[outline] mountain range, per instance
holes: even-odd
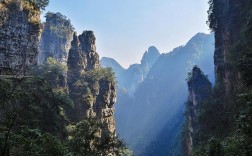
[[[104,67],[111,67],[114,71],[116,75],[118,83],[118,100],[115,107],[115,114],[117,126],[117,130],[121,138],[125,140],[127,144],[131,147],[136,155],[144,156],[165,155],[181,155],[181,148],[179,139],[184,118],[184,103],[187,97],[187,86],[186,81],[188,72],[196,65],[200,67],[212,82],[214,82],[214,66],[213,62],[214,40],[213,34],[198,33],[188,41],[185,46],[181,46],[176,48],[171,52],[160,54],[158,50],[152,45],[144,54],[140,64],[133,64],[127,69],[122,68],[122,66],[112,58],[101,58],[101,65]]]

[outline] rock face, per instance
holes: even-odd
[[[69,54],[68,61],[68,79],[69,93],[71,98],[74,102],[74,109],[67,111],[72,121],[77,122],[83,119],[89,119],[91,118],[96,119],[102,123],[104,127],[103,132],[109,132],[109,134],[115,134],[114,106],[116,99],[116,88],[115,83],[112,72],[106,69],[100,68],[99,61],[99,56],[96,51],[95,37],[92,31],[84,31],[80,36],[74,35]]]
[[[243,6],[246,2],[237,2],[234,0],[221,0],[217,1],[213,4],[214,9],[223,10],[217,13],[214,12],[211,17],[215,19],[209,19],[213,22],[210,26],[215,32],[215,46],[214,61],[215,67],[216,85],[221,91],[225,93],[224,99],[228,104],[233,100],[227,95],[231,95],[235,88],[238,89],[240,84],[238,79],[240,74],[237,68],[233,68],[230,58],[231,58],[232,52],[231,47],[233,46],[234,42],[238,40],[239,34],[243,25],[237,23],[242,23],[243,17],[247,16],[237,13],[240,12],[239,7]],[[228,102],[228,99],[232,100]]]
[[[34,6],[33,4],[28,1],[24,0],[2,0],[0,3],[0,74],[25,74],[31,66],[35,65],[37,62],[38,48],[40,32],[40,12],[39,8]]]
[[[76,35],[78,34],[74,33],[73,38],[73,40],[71,44],[71,48],[69,52],[68,62],[67,63],[69,71],[68,72],[68,78],[70,83],[77,81],[85,71],[93,70],[98,69],[100,68],[99,61],[99,56],[96,51],[95,38],[95,37],[92,31],[84,31],[82,35],[78,36]]]
[[[198,120],[200,106],[204,101],[208,100],[211,96],[212,90],[212,86],[210,82],[207,77],[202,72],[199,68],[195,66],[192,71],[193,72],[189,74],[188,81],[188,90],[189,92],[187,104],[187,111],[186,118],[187,118],[186,122],[187,127],[186,128],[188,132],[184,144],[184,155],[186,156],[190,156],[192,152],[194,140],[194,136],[197,135],[198,131],[198,125],[199,127]]]
[[[74,29],[73,28],[70,21],[66,17],[59,13],[52,13],[50,12],[46,14],[46,21],[43,25],[43,30],[40,42],[40,48],[39,46],[40,51],[38,61],[39,64],[46,63],[44,62],[48,59],[47,58],[51,57],[55,59],[59,62],[67,65],[68,53],[71,47],[71,42],[73,38]]]
[[[95,41],[96,39],[92,31],[84,31],[82,35],[79,36],[80,48],[86,53],[86,57],[87,61],[86,68],[88,70],[98,69],[100,67],[99,60],[99,56],[97,52],[96,51],[96,46]]]

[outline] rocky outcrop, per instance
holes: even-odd
[[[186,121],[186,128],[185,126],[187,133],[185,137],[184,135],[184,143],[183,141],[184,147],[184,154],[185,156],[189,156],[191,155],[194,144],[194,136],[198,134],[199,128],[198,120],[200,109],[200,105],[211,97],[212,91],[212,86],[209,80],[208,79],[197,66],[195,66],[192,71],[193,72],[189,74],[188,81],[188,90],[189,92],[187,104]]]
[[[24,0],[2,0],[0,3],[0,64],[0,74],[26,74],[29,68],[37,63],[38,47],[40,32],[41,28],[40,23],[40,9],[32,3],[28,1]]]
[[[77,122],[83,119],[96,119],[102,123],[104,127],[102,132],[109,132],[109,134],[115,134],[114,106],[116,99],[116,88],[113,74],[111,70],[107,69],[101,68],[99,64],[99,56],[96,51],[95,37],[92,31],[85,31],[78,37],[75,32],[71,46],[69,53],[68,62],[68,78],[69,94],[71,98],[74,102],[74,108],[66,112],[70,117],[73,122]]]
[[[80,47],[86,54],[87,63],[86,65],[86,69],[89,70],[98,69],[100,67],[99,60],[99,56],[97,52],[96,51],[96,42],[95,44],[96,39],[92,31],[84,31],[79,37]]]
[[[40,46],[39,47],[40,51],[38,61],[39,65],[40,64],[44,63],[47,59],[47,58],[51,57],[55,59],[59,62],[67,65],[68,53],[71,47],[71,42],[73,38],[74,29],[69,20],[63,15],[59,13],[54,13],[48,12],[45,17],[46,17],[46,21],[43,25],[43,30],[40,42]]]

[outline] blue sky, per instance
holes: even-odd
[[[127,67],[131,64],[140,62],[142,56],[149,46],[156,46],[162,53],[171,51],[174,48],[178,46],[183,45],[194,35],[199,32],[209,33],[208,27],[206,24],[207,18],[208,0],[50,0],[50,3],[45,12],[49,11],[54,12],[59,12],[68,17],[79,34],[84,30],[93,30],[97,39],[97,50],[101,57],[105,56],[115,58],[122,66]]]

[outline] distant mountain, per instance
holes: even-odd
[[[160,54],[157,48],[153,46],[152,46],[148,48],[148,49],[144,54],[140,64],[135,64],[131,65],[128,69],[125,70],[120,64],[113,59],[112,58],[104,57],[101,60],[101,65],[104,67],[111,67],[114,71],[116,74],[117,80],[119,85],[119,89],[120,89],[124,90],[127,94],[132,95],[133,95],[136,89],[141,82],[143,82],[148,72],[156,61],[160,55]]]
[[[147,49],[149,50],[145,52],[141,61],[141,65],[146,68],[145,69],[146,75],[147,73],[156,62],[160,55],[160,54],[157,48],[153,46],[152,46]]]
[[[125,70],[117,61],[112,58],[107,57],[103,57],[100,61],[101,65],[106,68],[107,67],[112,67],[115,71],[115,73],[119,73],[124,71]]]
[[[213,64],[214,38],[212,34],[207,34],[199,33],[192,38],[185,46],[181,46],[166,54],[159,56],[155,51],[156,48],[149,48],[148,52],[146,52],[141,62],[141,65],[133,65],[125,72],[132,77],[125,76],[124,79],[131,81],[141,80],[136,87],[132,97],[119,90],[118,97],[118,101],[116,105],[116,120],[118,133],[130,146],[134,151],[137,156],[160,156],[181,155],[180,142],[179,140],[181,127],[184,119],[183,114],[184,103],[187,97],[187,83],[186,85],[187,73],[191,70],[194,65],[198,65],[206,75],[207,73],[209,78],[214,83],[214,68]],[[156,61],[151,62],[150,60],[154,60],[158,58]],[[148,69],[146,64],[150,65]],[[144,65],[145,69],[142,68]]]
[[[108,67],[112,68],[115,73],[118,83],[119,86],[123,86],[125,79],[124,80],[125,71],[126,71],[117,61],[112,58],[107,57],[103,57],[100,61],[101,66],[106,68]]]

